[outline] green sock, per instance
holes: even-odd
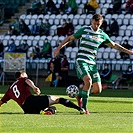
[[[88,101],[89,95],[89,91],[82,90],[82,106],[86,111],[87,109]]]

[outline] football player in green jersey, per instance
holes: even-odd
[[[62,42],[57,48],[54,52],[54,56],[57,56],[59,53],[61,48],[65,46],[71,41],[76,39],[80,39],[79,49],[75,61],[77,76],[83,80],[84,84],[84,86],[82,90],[79,94],[77,98],[79,106],[81,106],[86,110],[86,114],[89,114],[88,107],[87,109],[89,95],[91,87],[92,85],[92,88],[91,93],[95,94],[97,93],[101,93],[102,90],[101,81],[98,70],[97,69],[96,62],[96,58],[99,45],[100,45],[103,43],[106,45],[111,47],[122,52],[133,55],[133,51],[127,49],[116,43],[111,40],[107,34],[100,29],[101,24],[102,26],[103,18],[101,14],[96,14],[94,15],[93,15],[90,26],[84,26],[78,30],[77,31],[77,32],[70,36],[69,36],[62,41]]]

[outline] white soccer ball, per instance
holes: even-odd
[[[66,90],[67,95],[72,98],[76,97],[79,93],[79,91],[78,87],[74,85],[71,85],[67,87]]]

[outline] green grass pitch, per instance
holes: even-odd
[[[57,109],[57,113],[54,115],[47,115],[23,114],[23,112],[16,103],[11,100],[6,104],[5,104],[1,107],[0,108],[0,133],[7,133],[5,132],[12,133],[66,133],[132,133],[133,131],[133,90],[121,90],[105,89],[101,94],[97,95],[91,95],[89,98],[89,110],[91,114],[89,115],[80,115],[78,111],[70,108],[67,108],[61,105],[56,105]],[[75,98],[70,98],[65,94],[65,88],[57,88],[45,87],[41,87],[42,94],[58,95],[69,99],[77,104],[77,102]],[[6,90],[7,86],[0,86],[0,99]]]

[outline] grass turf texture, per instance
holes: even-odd
[[[40,133],[44,132],[45,133],[90,133],[88,132],[95,133],[132,133],[133,131],[133,98],[132,100],[133,94],[133,90],[121,90],[105,89],[101,94],[97,95],[91,95],[89,99],[89,110],[91,114],[89,115],[79,115],[79,112],[73,109],[64,107],[65,106],[60,105],[56,105],[57,109],[57,113],[54,115],[44,115],[26,114],[24,115],[22,110],[18,106],[16,103],[11,100],[6,104],[3,105],[0,109],[0,133],[6,132],[11,133],[11,132],[16,133],[20,132],[23,133],[29,133],[31,132],[36,133],[40,132]],[[41,87],[41,90],[43,94],[57,95],[65,98],[69,98],[72,101],[76,103],[78,103],[77,102],[75,98],[70,98],[67,95],[66,97],[65,88],[59,88]],[[1,86],[0,89],[0,96],[1,98],[3,94],[6,90],[7,86]]]

